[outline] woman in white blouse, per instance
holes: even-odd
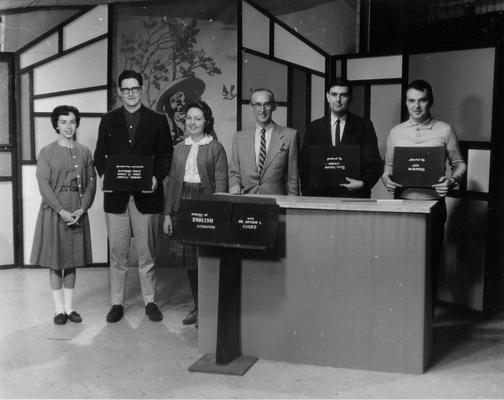
[[[195,194],[203,194],[224,193],[228,191],[228,165],[225,151],[221,143],[217,141],[213,131],[214,119],[210,108],[204,101],[196,101],[187,105],[185,136],[185,140],[176,145],[174,149],[169,178],[167,193],[165,197],[163,228],[164,233],[171,236],[173,232],[181,199],[189,199]],[[198,293],[197,258],[197,247],[175,242],[175,256],[180,266],[187,268],[188,276],[194,301],[194,308],[183,320],[184,325],[197,324]]]

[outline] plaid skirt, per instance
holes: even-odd
[[[168,253],[168,264],[172,267],[179,267],[193,270],[197,270],[198,265],[197,260],[198,254],[197,252],[198,246],[185,244],[177,240],[170,237],[168,245],[169,246]],[[191,199],[194,194],[203,194],[203,188],[201,184],[184,182],[182,190],[181,199]],[[177,215],[176,213],[172,215],[172,222],[175,230],[177,225]]]

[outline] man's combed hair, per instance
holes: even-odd
[[[118,86],[120,89],[123,80],[128,79],[136,79],[141,87],[143,84],[143,80],[142,76],[139,72],[132,70],[123,70],[119,76],[118,79]]]

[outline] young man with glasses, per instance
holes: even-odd
[[[302,196],[345,197],[370,198],[371,190],[381,176],[383,169],[383,162],[379,153],[376,134],[371,121],[353,114],[347,111],[352,99],[352,88],[350,82],[343,78],[337,78],[327,86],[326,98],[330,109],[330,115],[313,121],[308,126],[303,142],[301,154],[301,165],[300,172]],[[311,182],[310,152],[313,146],[338,146],[340,145],[354,145],[359,146],[359,155],[360,175],[358,179],[350,177],[346,177],[346,182],[339,185],[332,185],[318,186]]]
[[[272,119],[273,112],[276,108],[275,98],[272,92],[267,89],[260,88],[253,91],[251,98],[250,105],[256,121],[255,127],[245,129],[234,134],[233,140],[230,173],[230,194],[262,194],[299,195],[297,131],[291,128],[277,125]]]
[[[172,145],[169,127],[165,116],[149,109],[141,102],[143,78],[137,71],[125,70],[118,77],[118,94],[123,106],[106,113],[100,121],[97,144],[94,156],[95,167],[103,182],[107,155],[145,155],[154,156],[154,173],[151,190],[130,192],[120,191],[104,191],[104,206],[110,252],[111,308],[106,318],[108,322],[118,322],[124,315],[124,296],[126,287],[128,267],[128,258],[131,239],[134,235],[138,261],[138,268],[143,299],[145,303],[145,311],[151,321],[161,321],[163,317],[155,302],[155,243],[157,235],[159,214],[163,211],[164,199],[162,181],[169,172],[172,153]]]

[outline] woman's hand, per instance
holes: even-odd
[[[74,222],[74,218],[72,214],[68,211],[64,209],[63,209],[58,212],[60,216],[67,225],[72,225]]]
[[[75,210],[71,215],[74,221],[73,223],[77,223],[84,213],[84,210],[82,208],[78,208],[80,209]]]
[[[173,233],[173,229],[172,220],[170,215],[165,215],[163,221],[163,232],[168,235],[171,236]]]

